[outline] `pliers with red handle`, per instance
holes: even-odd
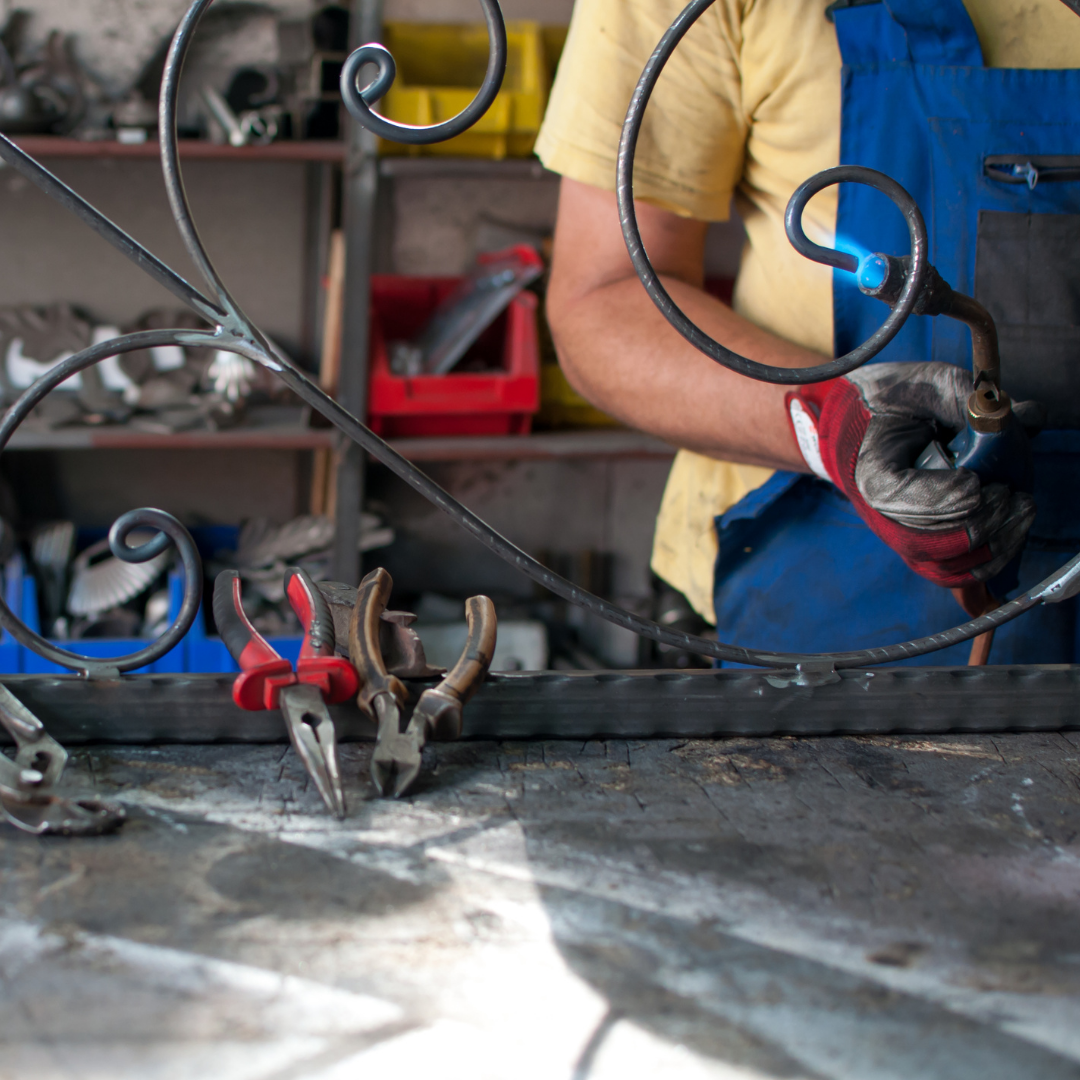
[[[307,573],[300,568],[289,568],[285,575],[285,593],[305,632],[296,667],[277,653],[252,625],[242,606],[240,575],[234,570],[221,571],[214,584],[213,611],[219,633],[241,670],[233,685],[233,699],[240,708],[253,711],[281,708],[292,743],[329,810],[341,819],[346,812],[337,758],[335,729],[327,707],[355,696],[360,686],[357,671],[349,660],[335,654],[335,630],[329,606]]]

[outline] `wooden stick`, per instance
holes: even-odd
[[[343,230],[337,229],[332,232],[329,245],[328,268],[323,327],[323,336],[320,366],[320,384],[323,390],[332,396],[336,395],[340,369],[345,296],[344,298],[346,252]]]
[[[312,475],[310,493],[310,507],[309,512],[313,515],[323,515],[327,513],[327,497],[328,475],[330,471],[330,459],[331,451],[324,449],[319,449],[314,452],[312,467]]]
[[[344,302],[345,268],[346,250],[343,230],[338,229],[331,232],[324,306],[323,333],[319,378],[320,387],[335,398],[340,371]],[[317,450],[314,455],[310,505],[310,513],[333,517],[336,503],[336,460],[331,450]]]

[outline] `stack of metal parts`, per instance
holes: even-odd
[[[36,527],[29,536],[30,565],[38,587],[41,626],[46,636],[56,639],[158,637],[169,624],[170,598],[167,575],[174,557],[168,549],[142,562],[124,562],[113,555],[105,537],[76,552],[77,530],[71,521],[56,521]],[[332,518],[310,514],[279,525],[262,518],[248,520],[241,528],[235,550],[219,550],[207,568],[214,576],[224,568],[240,571],[246,605],[259,632],[267,636],[298,635],[302,630],[285,596],[283,583],[286,567],[300,566],[317,580],[328,576],[335,530]],[[361,550],[370,550],[392,543],[395,534],[376,514],[363,513],[361,524]],[[22,574],[23,559],[16,549],[15,532],[0,518],[0,563],[16,559],[15,576]],[[134,529],[129,542],[134,547],[153,538],[153,530]]]
[[[70,134],[86,118],[88,101],[95,97],[95,88],[88,75],[76,61],[72,39],[54,31],[48,35],[43,49],[32,49],[25,36],[30,14],[22,10],[14,10],[0,32],[0,131],[12,134]]]
[[[347,51],[349,11],[347,5],[320,4],[311,16],[299,18],[278,14],[262,4],[230,4],[208,11],[186,63],[186,77],[178,101],[178,128],[183,137],[205,138],[234,146],[263,145],[281,138],[336,138],[340,133],[340,98],[336,86]],[[114,135],[122,142],[144,142],[155,133],[158,121],[156,102],[169,39],[147,61],[135,82],[111,107],[98,137]]]
[[[59,630],[67,637],[66,620],[60,625],[65,612],[69,570],[75,546],[76,532],[73,522],[61,521],[45,525],[36,530],[31,537],[30,548],[33,567],[38,581],[40,607],[43,614],[43,624],[47,632],[55,634]]]
[[[75,556],[76,530],[73,522],[61,521],[38,527],[31,536],[30,549],[33,568],[39,588],[42,625],[47,635],[58,639],[156,637],[168,623],[169,597],[168,588],[153,586],[161,584],[173,557],[168,550],[142,563],[123,562],[111,554],[107,538],[94,543]],[[130,535],[135,545],[149,540],[154,534],[152,530],[137,530]]]
[[[264,399],[280,391],[247,359],[230,352],[172,345],[130,352],[107,360],[69,379],[36,407],[28,424],[49,429],[75,424],[98,425],[122,423],[141,430],[163,433],[196,430],[216,430],[236,424],[255,394]],[[121,329],[97,324],[69,305],[57,304],[45,307],[19,306],[0,308],[0,389],[5,404],[10,403],[42,374],[81,349],[116,336]],[[189,311],[155,310],[142,315],[126,332],[135,332],[169,327],[199,329],[205,324]]]
[[[519,292],[543,273],[544,265],[538,253],[528,245],[520,244],[502,251],[481,255],[477,263],[450,294],[440,303],[418,335],[411,341],[393,341],[390,346],[390,366],[394,374],[401,376],[444,375],[453,370],[465,370],[459,365],[471,347],[508,306]]]
[[[338,82],[348,48],[349,6],[342,4],[324,4],[311,17],[303,19],[281,19],[278,24],[278,68],[282,89],[281,99],[296,136],[307,138],[337,138],[340,133],[341,98],[338,89]]]
[[[258,4],[232,4],[210,11],[189,61],[189,76],[179,103],[179,129],[184,137],[205,138],[234,145],[263,144],[293,133],[281,105],[281,88],[278,73],[277,19],[273,12]],[[169,38],[165,38],[146,61],[134,83],[110,103],[98,129],[85,137],[114,138],[125,143],[144,143],[155,135],[158,124],[157,100]]]
[[[263,518],[250,519],[241,527],[235,552],[217,552],[210,568],[213,576],[226,568],[239,571],[242,584],[244,605],[253,626],[264,636],[299,635],[302,629],[286,597],[284,586],[285,572],[288,567],[299,567],[317,581],[327,578],[330,573],[335,526],[333,519],[323,515],[305,515],[280,525]],[[364,552],[387,545],[394,540],[394,532],[375,514],[366,512],[361,515],[360,547]]]

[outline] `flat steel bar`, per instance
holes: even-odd
[[[0,133],[0,158],[45,193],[74,214],[148,275],[179,299],[212,321],[224,317],[224,312],[179,275],[130,236],[8,138]]]
[[[491,675],[465,710],[465,738],[479,739],[700,738],[742,736],[1037,731],[1080,729],[1080,665],[1005,667],[929,667],[842,671],[835,682],[816,686],[791,685],[778,673],[739,669],[691,672],[667,671],[545,672]],[[278,712],[243,712],[231,700],[232,674],[192,675],[135,675],[116,680],[88,680],[72,675],[11,675],[1,681],[45,723],[51,735],[62,743],[275,742],[288,738]],[[353,705],[331,708],[340,740],[373,739],[375,728]],[[410,685],[415,698],[425,684]]]

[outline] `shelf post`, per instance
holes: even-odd
[[[317,365],[322,350],[323,276],[327,267],[332,226],[333,204],[332,196],[334,167],[326,161],[305,163],[305,245],[304,258],[306,284],[303,299],[301,337],[302,357],[305,363],[313,367]]]
[[[375,212],[378,193],[378,140],[348,117],[348,139],[343,181],[343,225],[346,241],[345,303],[338,399],[344,407],[363,420],[366,414],[368,374],[370,283],[375,243]],[[364,504],[365,460],[360,448],[350,442],[339,447],[336,483],[336,529],[333,553],[333,579],[352,584],[358,583],[360,568],[359,537],[361,512]],[[353,0],[349,48],[382,38],[382,0]]]

